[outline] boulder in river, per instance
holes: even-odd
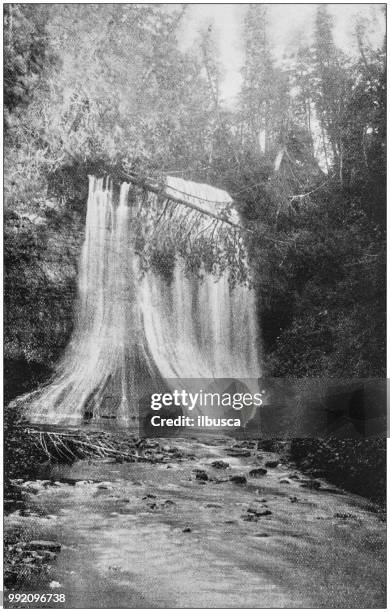
[[[42,489],[43,488],[39,480],[35,482],[33,481],[28,481],[21,485],[19,486],[28,493],[33,494],[38,494]]]
[[[29,550],[45,550],[53,552],[58,552],[61,550],[61,546],[62,545],[57,542],[48,541],[42,540],[36,540],[29,542],[27,546],[28,546]]]
[[[270,460],[265,462],[265,467],[270,468],[275,468],[279,465],[279,461],[277,460]]]
[[[228,463],[222,460],[216,460],[211,463],[211,466],[217,469],[226,469],[230,467]]]
[[[300,485],[301,487],[311,489],[317,490],[321,488],[321,482],[313,479],[314,480],[310,480],[306,481]]]
[[[335,517],[333,518],[346,519],[351,518],[355,519],[356,517],[356,515],[350,513],[336,512],[333,516]]]
[[[196,472],[196,479],[202,481],[206,481],[208,480],[208,476],[207,472],[203,470],[197,469]]]
[[[248,507],[247,512],[247,513],[252,514],[256,516],[266,516],[272,514],[271,510],[265,506],[261,504],[253,503]]]
[[[247,479],[245,475],[240,474],[236,474],[231,476],[230,477],[230,481],[236,484],[245,484],[247,483]]]
[[[229,448],[227,449],[226,450],[227,454],[234,457],[248,457],[251,455],[251,451],[249,449],[237,448]]]
[[[54,581],[54,580],[49,583],[49,588],[52,589],[61,588],[62,585],[57,581]]]
[[[255,478],[261,477],[267,474],[267,469],[259,467],[260,468],[255,468],[251,470],[250,469],[249,475],[250,477]]]
[[[288,475],[289,478],[293,480],[297,480],[297,481],[301,480],[301,476],[298,474],[296,473],[292,473]]]

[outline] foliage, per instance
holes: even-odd
[[[4,103],[6,112],[5,117],[5,126],[10,128],[11,113],[21,107],[25,109],[31,100],[35,88],[39,81],[44,64],[47,60],[47,46],[48,42],[45,27],[45,12],[42,7],[22,6],[15,4],[7,4],[4,8]]]
[[[233,180],[244,219],[255,232],[249,242],[249,251],[259,295],[259,313],[267,373],[274,376],[383,376],[385,360],[385,294],[384,285],[385,263],[385,131],[384,111],[385,67],[383,53],[366,47],[360,57],[345,57],[333,42],[332,24],[324,5],[318,7],[316,36],[312,48],[302,48],[289,72],[294,95],[269,96],[276,106],[266,119],[274,135],[263,152],[251,148],[251,154],[241,155],[241,163]],[[252,69],[255,52],[248,52],[244,72],[260,79],[245,79],[243,90],[246,116],[264,116],[259,114],[262,99],[258,90],[275,92],[283,84],[268,52],[263,7],[253,6],[247,20],[248,40],[264,51],[255,63],[260,67],[258,74]],[[314,140],[321,141],[326,154],[320,162],[329,169],[325,175],[314,153]],[[364,27],[360,24],[360,40],[364,41]],[[252,138],[258,134],[251,128]]]
[[[297,464],[301,469],[306,470],[315,475],[324,477],[335,484],[353,492],[367,497],[384,508],[386,501],[386,439],[377,438],[356,440],[336,439],[331,438],[326,440],[297,439],[293,441],[289,450],[289,458]]]
[[[36,474],[37,465],[44,463],[46,459],[44,452],[35,445],[30,442],[26,443],[26,435],[25,431],[27,424],[21,417],[20,410],[8,407],[4,411],[4,468],[6,476],[4,486],[4,498],[9,501],[20,498],[20,493],[11,481],[21,477],[25,478]]]
[[[117,168],[159,182],[164,174],[174,174],[227,189],[234,197],[248,233],[246,244],[256,287],[266,370],[271,375],[381,376],[384,371],[384,330],[385,64],[384,50],[370,48],[366,31],[370,24],[356,22],[356,56],[344,54],[334,42],[332,21],[324,4],[318,7],[313,45],[303,41],[292,60],[275,62],[265,5],[250,5],[243,28],[246,42],[242,90],[235,108],[227,109],[220,100],[221,70],[212,33],[202,31],[193,48],[183,51],[179,39],[183,8],[168,10],[161,5],[70,5],[7,5],[5,12],[6,148],[5,154],[6,202],[5,232],[7,323],[7,356],[52,363],[69,337],[76,268],[82,232],[87,172]],[[196,268],[205,260],[209,270],[234,267],[235,249],[221,249],[212,223],[207,239],[192,242],[188,262]],[[149,249],[146,265],[153,265],[169,278],[174,256],[173,239]],[[188,245],[183,240],[179,250],[187,256]],[[234,233],[225,236],[232,246]]]
[[[224,272],[228,274],[231,285],[249,283],[250,279],[242,230],[227,224],[225,220],[234,223],[231,217],[230,204],[220,206],[220,210],[216,209],[217,218],[208,216],[196,209],[188,209],[184,204],[171,200],[166,190],[155,193],[133,185],[130,191],[130,198],[135,204],[135,212],[133,213],[132,226],[135,237],[135,252],[139,255],[142,269],[146,272],[154,263],[154,269],[158,271],[158,262],[163,260],[163,275],[170,281],[174,260],[178,255],[184,260],[187,272],[202,277],[207,272],[219,278]],[[171,258],[172,266],[167,266],[167,258]],[[201,207],[202,199],[197,204]]]

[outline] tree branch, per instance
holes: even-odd
[[[122,173],[120,178],[153,193],[161,196],[178,204],[180,204],[223,222],[231,226],[253,234],[252,229],[243,226],[220,215],[207,210],[193,203],[167,193],[166,188],[157,187],[137,177]]]
[[[324,186],[325,186],[328,181],[326,181],[314,189],[308,192],[302,194],[298,194],[290,197],[290,200],[291,202],[298,199],[302,199],[314,193],[320,189]]]

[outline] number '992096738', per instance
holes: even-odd
[[[65,603],[66,598],[64,593],[9,593],[7,596],[8,603],[47,603],[51,602],[56,603]]]

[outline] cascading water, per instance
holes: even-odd
[[[90,177],[85,239],[80,260],[78,285],[79,295],[75,325],[71,340],[51,382],[24,399],[28,418],[33,422],[59,424],[77,424],[87,420],[110,418],[125,426],[136,424],[138,416],[137,386],[146,376],[171,380],[205,379],[222,378],[257,379],[260,374],[254,295],[245,284],[231,285],[227,270],[217,277],[211,274],[189,274],[182,258],[177,256],[172,277],[168,280],[150,269],[144,273],[135,248],[137,208],[128,204],[129,184],[123,182],[117,199],[110,179]],[[232,201],[226,192],[210,187],[168,177],[167,192],[199,205],[200,197],[205,211],[217,206],[231,208]],[[198,234],[207,230],[209,219],[201,214],[198,218]],[[188,211],[179,214],[184,221]]]

